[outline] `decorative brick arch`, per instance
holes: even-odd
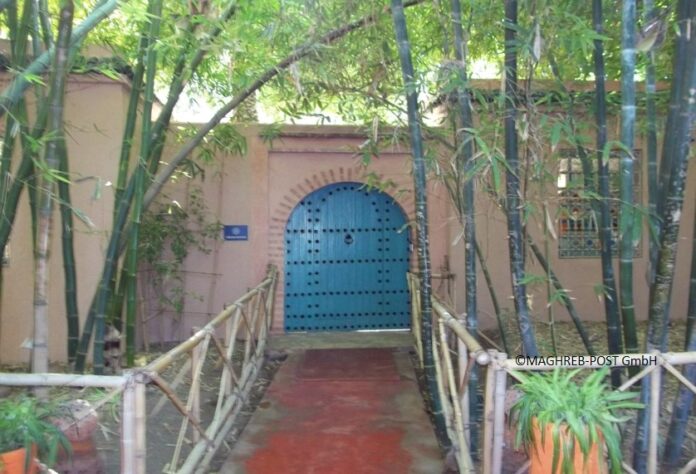
[[[284,259],[285,249],[285,229],[291,213],[302,199],[314,191],[334,183],[345,182],[356,182],[365,183],[365,169],[361,164],[350,167],[340,166],[319,171],[307,177],[303,181],[292,186],[284,193],[281,202],[272,204],[270,215],[268,261],[278,268],[278,282],[276,287],[275,304],[272,329],[279,332],[283,330],[284,307],[285,269]],[[415,222],[413,192],[399,193],[395,196],[388,193],[397,203],[406,216],[408,222]],[[409,186],[410,183],[396,183]]]

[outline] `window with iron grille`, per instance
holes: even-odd
[[[559,258],[586,258],[599,257],[601,253],[601,245],[598,233],[599,218],[592,206],[592,202],[584,191],[584,175],[581,160],[573,149],[561,150],[561,157],[558,163],[557,186],[559,201],[558,240]],[[619,181],[620,157],[617,153],[610,156],[608,164],[609,169],[610,199],[609,207],[612,232],[612,255],[618,256],[618,248],[616,244],[618,237],[620,203],[619,194],[620,190]],[[634,196],[635,202],[640,202],[640,184],[641,150],[634,150]],[[597,171],[597,161],[593,155],[591,161],[595,178]],[[634,254],[639,255],[640,245]]]

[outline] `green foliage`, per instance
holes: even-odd
[[[608,453],[612,473],[621,473],[621,441],[618,424],[628,420],[630,416],[619,416],[621,410],[642,408],[642,404],[632,401],[637,394],[613,391],[605,381],[610,369],[604,368],[592,373],[579,383],[573,380],[581,369],[569,370],[556,369],[551,372],[526,374],[515,371],[514,376],[522,382],[516,386],[522,391],[522,396],[511,408],[511,420],[517,423],[516,440],[517,445],[523,444],[528,448],[532,447],[535,421],[539,426],[540,432],[544,434],[546,425],[553,425],[553,472],[557,471],[561,452],[563,456],[561,468],[563,474],[573,474],[573,452],[576,441],[586,459],[593,444],[598,443],[602,435]]]
[[[71,448],[67,439],[60,430],[48,420],[57,413],[55,406],[49,403],[40,402],[33,398],[22,396],[17,397],[11,397],[0,400],[0,452],[5,452],[17,449],[24,448],[29,452],[32,444],[36,445],[42,462],[50,466],[55,463],[59,445],[69,452]]]
[[[211,251],[207,243],[220,237],[221,226],[220,222],[210,220],[206,204],[200,188],[193,188],[188,195],[188,203],[184,206],[176,200],[163,198],[145,213],[141,225],[138,253],[141,259],[153,270],[154,276],[150,283],[160,290],[160,302],[177,312],[183,311],[185,297],[191,296],[184,291],[182,274],[184,261],[192,250],[207,254]]]

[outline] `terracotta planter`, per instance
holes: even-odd
[[[88,401],[77,399],[69,402],[62,407],[62,416],[53,417],[51,421],[66,437],[72,443],[90,440],[97,428],[98,424],[98,414]]]
[[[553,466],[553,425],[549,424],[545,426],[545,431],[542,442],[542,434],[536,419],[533,422],[533,443],[530,449],[529,455],[531,464],[530,463],[529,474],[558,474],[562,472],[561,467],[564,458],[562,451],[559,454],[559,459],[557,468],[555,472],[552,470]],[[603,443],[603,437],[599,434],[600,443],[591,444],[587,459],[585,460],[580,447],[577,441],[575,441],[574,449],[573,474],[604,474],[608,473],[608,465],[602,453],[601,458],[599,453]],[[562,426],[560,436],[562,440],[567,440],[568,436],[565,432],[565,426]]]
[[[37,465],[35,461],[36,455],[36,446],[32,446],[31,455],[31,460],[29,465],[29,469],[25,472],[25,462],[26,450],[22,448],[0,454],[0,474],[37,474]]]

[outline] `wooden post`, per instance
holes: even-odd
[[[131,473],[138,473],[137,457],[136,410],[136,387],[135,378],[129,370],[125,375],[127,379],[123,392],[122,405],[121,440],[121,468],[122,472]]]
[[[146,436],[147,411],[146,400],[146,387],[147,381],[143,374],[139,374],[134,377],[135,381],[134,388],[134,395],[135,417],[134,421],[135,443],[135,474],[146,474],[147,470],[146,455],[147,451]]]
[[[274,312],[275,298],[275,294],[278,276],[276,267],[270,266],[268,272],[271,278],[267,286],[266,301],[266,316],[267,320],[266,323],[269,331],[272,326]]]
[[[493,363],[489,364],[487,368],[484,401],[484,427],[482,465],[483,474],[492,474],[492,460],[494,432],[494,404],[495,386],[496,368],[498,360],[497,357],[497,351],[493,350],[488,350]]]
[[[650,375],[650,389],[651,393],[650,416],[649,444],[647,466],[647,472],[650,474],[657,474],[658,470],[658,456],[659,421],[661,402],[660,404],[661,383],[662,367],[657,367]],[[659,353],[655,352],[651,355],[656,356]],[[663,360],[658,357],[659,362]]]
[[[491,470],[492,474],[500,474],[502,470],[502,462],[504,442],[505,420],[505,399],[506,391],[507,373],[500,363],[507,359],[507,354],[503,353],[497,353],[497,357],[492,362],[495,377],[493,421],[492,465]]]

